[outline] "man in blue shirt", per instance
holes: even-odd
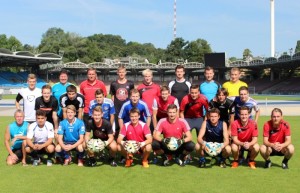
[[[220,83],[219,83],[213,79],[214,77],[214,69],[212,67],[208,66],[206,66],[204,71],[205,81],[200,84],[200,93],[204,95],[205,95],[208,100],[209,101],[213,99],[216,95],[217,92],[220,87],[221,89],[221,87]]]
[[[136,89],[132,89],[130,92],[130,100],[124,103],[121,109],[118,117],[119,119],[119,127],[122,128],[124,124],[130,121],[130,116],[129,111],[134,107],[140,110],[140,120],[144,122],[149,126],[150,126],[151,119],[151,115],[146,103],[144,101],[140,100],[140,94],[138,90]]]
[[[111,99],[105,98],[104,94],[102,89],[99,89],[95,91],[95,97],[96,99],[91,101],[89,107],[89,115],[91,119],[92,117],[94,108],[99,105],[102,109],[103,114],[103,118],[107,120],[111,123],[113,131],[114,133],[115,131],[115,122],[114,124],[115,116],[115,109],[113,101]]]
[[[26,153],[24,149],[26,142],[27,130],[29,126],[28,122],[24,122],[24,112],[19,109],[15,111],[14,115],[15,121],[8,125],[5,134],[5,146],[9,154],[6,161],[7,165],[13,165],[17,163],[22,159],[22,164],[26,166]]]
[[[83,146],[85,130],[85,126],[83,121],[75,117],[76,113],[76,109],[74,105],[68,105],[67,108],[67,118],[60,122],[59,128],[58,131],[58,144],[56,147],[56,152],[60,154],[60,158],[61,157],[65,158],[64,163],[65,166],[70,164],[71,160],[71,156],[69,152],[74,149],[76,149],[78,156],[78,166],[83,166],[83,162],[84,150]]]
[[[63,70],[65,69],[61,70],[59,77],[59,82],[55,83],[52,87],[52,95],[58,100],[56,101],[60,101],[59,98],[60,100],[61,95],[65,93],[66,92],[66,88],[70,85],[72,84],[68,82],[68,74],[67,70]],[[59,104],[59,108],[57,114],[60,120],[64,119],[63,118],[63,114],[61,106]]]

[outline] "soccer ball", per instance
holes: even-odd
[[[176,151],[179,147],[177,141],[178,140],[174,137],[170,137],[172,138],[168,138],[170,139],[168,143],[166,144],[168,149],[171,151]]]
[[[87,143],[87,149],[92,152],[99,153],[97,152],[103,151],[103,150],[105,147],[105,143],[100,139],[90,139]]]
[[[209,156],[214,157],[218,155],[221,151],[220,152],[221,147],[220,149],[221,146],[217,145],[220,143],[207,142],[205,146],[205,151]]]
[[[133,140],[130,140],[126,141],[124,146],[125,150],[129,153],[136,153],[139,149],[140,147],[138,142]]]

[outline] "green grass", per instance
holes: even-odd
[[[256,100],[279,100],[294,101],[300,101],[300,97],[298,96],[290,95],[292,96],[283,95],[285,96],[277,95],[252,95],[250,96]]]
[[[280,166],[282,157],[272,157],[273,167],[267,170],[262,168],[264,163],[260,155],[256,159],[258,168],[255,171],[246,166],[241,166],[236,169],[227,168],[223,169],[215,165],[209,168],[201,169],[197,167],[197,160],[185,167],[181,167],[176,164],[166,167],[152,165],[147,169],[143,169],[138,161],[135,160],[136,165],[128,169],[121,166],[113,168],[106,163],[93,168],[83,167],[79,167],[75,164],[65,167],[58,165],[47,167],[43,165],[36,167],[29,166],[25,167],[18,165],[10,167],[5,164],[7,153],[3,145],[0,152],[1,158],[0,167],[1,171],[0,176],[0,192],[8,192],[12,193],[27,192],[61,192],[65,193],[70,192],[103,192],[150,193],[184,192],[189,193],[197,192],[250,193],[270,192],[275,193],[280,192],[295,193],[300,191],[299,179],[300,177],[300,168],[299,155],[297,150],[300,144],[299,138],[300,132],[298,127],[299,123],[299,117],[284,117],[290,122],[292,129],[293,143],[296,148],[296,153],[289,163],[290,170],[283,170]],[[3,137],[6,125],[13,121],[13,117],[1,117],[0,122],[1,129],[0,134]],[[259,128],[261,130],[263,123],[270,117],[261,117],[259,121]],[[262,139],[262,132],[260,131],[259,142],[261,145]],[[195,140],[195,131],[193,135]]]

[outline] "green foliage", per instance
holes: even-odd
[[[184,53],[184,48],[189,42],[184,40],[183,38],[177,38],[173,40],[172,40],[170,44],[171,45],[168,45],[165,54],[166,52],[166,61],[173,62],[177,62],[178,59],[184,59],[185,54]]]
[[[206,40],[202,39],[197,39],[197,40],[189,42],[185,48],[184,49],[185,54],[185,58],[189,60],[189,61],[198,62],[204,63],[204,54],[209,53],[213,52],[212,51],[210,47],[210,46]]]
[[[300,40],[298,40],[296,45],[295,52],[295,53],[300,52]]]

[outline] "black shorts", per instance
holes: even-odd
[[[270,156],[284,156],[284,155],[281,151],[277,151],[273,148],[271,148],[272,150],[272,154],[271,152]]]

